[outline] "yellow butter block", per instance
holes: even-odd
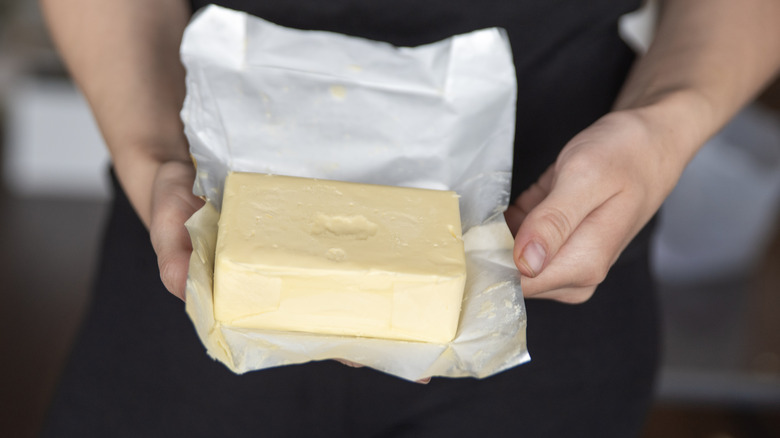
[[[214,316],[221,324],[249,328],[374,337],[444,343],[451,341],[456,334],[466,276],[465,260],[457,195],[453,192],[374,185],[248,173],[230,173],[226,180],[218,232],[214,280]]]

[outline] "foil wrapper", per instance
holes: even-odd
[[[181,113],[197,172],[193,192],[208,201],[187,223],[193,246],[187,285],[186,309],[208,354],[237,373],[278,366],[337,358],[352,361],[411,381],[433,376],[486,377],[529,360],[525,336],[527,319],[518,275],[512,259],[513,240],[502,215],[509,201],[516,101],[516,78],[507,37],[501,29],[492,28],[459,35],[431,44],[410,48],[333,33],[285,28],[247,14],[211,5],[195,14],[184,34],[180,54],[186,70],[187,96]],[[213,318],[212,286],[217,224],[224,180],[229,170],[423,188],[455,190],[459,195],[467,265],[467,281],[457,338],[445,344],[247,329],[225,326]]]

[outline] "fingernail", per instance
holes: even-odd
[[[545,249],[537,242],[533,241],[528,243],[523,251],[521,258],[521,262],[531,271],[532,276],[536,276],[541,270],[546,257]]]

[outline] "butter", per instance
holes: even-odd
[[[457,195],[453,192],[384,186],[248,173],[230,173],[226,180],[218,229],[214,281],[214,315],[220,323],[236,327],[373,337],[441,343],[450,342],[456,335],[466,276],[465,260]]]

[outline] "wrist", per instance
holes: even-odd
[[[619,99],[615,106],[615,111],[629,114],[638,119],[645,127],[654,144],[659,147],[669,166],[672,166],[680,173],[707,140],[720,130],[724,122],[719,120],[712,102],[702,94],[693,89],[681,89],[668,91],[633,99]]]

